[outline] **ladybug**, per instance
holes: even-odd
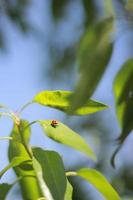
[[[56,128],[58,125],[58,121],[56,120],[52,120],[51,125],[52,127]]]

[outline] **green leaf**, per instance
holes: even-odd
[[[96,170],[87,168],[84,168],[77,171],[77,175],[85,179],[90,183],[103,195],[106,200],[120,200],[120,198],[116,191],[114,189],[103,175]]]
[[[0,185],[0,200],[5,200],[7,195],[9,191],[12,187],[14,185],[11,184],[3,183],[1,184]]]
[[[44,106],[48,106],[66,112],[67,114],[80,115],[85,115],[89,114],[94,113],[107,108],[107,106],[99,102],[92,100],[93,99],[88,100],[86,104],[82,105],[83,106],[77,109],[72,113],[70,113],[71,105],[71,97],[73,94],[73,92],[69,91],[64,91],[58,90],[56,91],[43,91],[38,94],[34,97],[33,102],[38,103]]]
[[[113,155],[111,160],[111,164],[112,164],[114,168],[115,166],[114,160],[117,153],[120,149],[127,136],[128,136],[133,129],[133,59],[128,59],[130,60],[126,61],[118,73],[115,79],[114,84],[114,90],[116,107],[118,119],[122,130],[121,134],[118,139],[119,145],[115,151]]]
[[[65,196],[64,200],[72,200],[72,197],[73,189],[69,181],[67,179],[67,185],[66,189]]]
[[[30,161],[30,159],[26,160],[28,159],[26,157],[18,156],[16,157],[15,157],[11,160],[10,164],[5,167],[0,173],[0,179],[3,175],[3,174],[11,168],[18,166],[23,163],[27,161]]]
[[[120,137],[119,138],[120,143],[122,143],[131,131],[132,129],[133,131],[133,59],[130,59],[124,64],[118,73],[115,79],[114,84],[114,88],[116,107],[117,113],[120,124],[122,129],[122,133]]]
[[[80,70],[80,77],[75,90],[75,95],[73,96],[72,111],[76,110],[80,107],[87,103],[88,99],[91,97],[95,90],[100,80],[104,73],[111,56],[112,52],[111,34],[112,32],[112,18],[108,18],[104,20],[95,25],[89,26],[89,29],[86,31],[81,40],[79,48],[79,53],[78,57]]]
[[[33,166],[39,181],[40,185],[43,186],[44,194],[48,194],[49,195],[44,197],[49,200],[63,200],[64,198],[65,193],[66,189],[66,178],[65,174],[64,167],[62,160],[60,156],[57,152],[51,151],[46,151],[40,148],[33,148],[33,155],[35,158],[35,159],[33,158]],[[48,191],[48,187],[52,195],[52,198]],[[41,167],[40,168],[37,162],[39,163]],[[42,182],[42,178],[43,176],[43,181],[45,182]],[[47,185],[47,189],[46,187]]]
[[[21,190],[23,197],[23,199],[37,199],[42,196],[38,183],[38,182],[35,176],[35,173],[31,164],[32,163],[24,163],[19,166],[14,167],[14,170],[17,176],[18,177],[22,177],[24,178],[19,181],[20,183]],[[11,137],[13,137],[13,140],[10,141],[9,146],[9,152],[8,150],[9,158],[10,163],[14,157],[20,156],[27,158],[28,160],[31,159],[24,146],[22,143],[22,138],[20,134],[20,130],[23,135],[23,139],[28,146],[29,142],[31,133],[30,129],[29,125],[28,127],[29,122],[25,120],[21,120],[19,128],[15,123],[11,133]],[[26,127],[28,128],[25,128]]]
[[[52,126],[51,123],[53,121],[49,120],[39,120],[39,121],[45,132],[47,136],[56,141],[62,144],[70,146],[72,148],[84,153],[85,154],[94,160],[96,160],[96,156],[95,155],[89,146],[80,135],[79,135],[68,127],[62,123],[58,121],[58,125],[55,127]]]

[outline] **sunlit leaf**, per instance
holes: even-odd
[[[66,178],[64,168],[64,166],[61,158],[57,152],[51,151],[46,151],[40,148],[33,148],[33,156],[34,156],[36,160],[35,161],[33,157],[33,165],[37,175],[39,181],[41,186],[44,186],[40,188],[43,190],[44,190],[44,194],[48,194],[48,197],[46,196],[47,199],[52,200],[63,200],[64,198],[65,193],[66,189],[66,183],[67,185]],[[36,161],[37,160],[41,167],[40,168]],[[51,193],[49,193],[48,188],[49,188]],[[44,179],[44,182],[41,181],[43,181]],[[52,198],[51,196],[52,193]],[[43,180],[42,179],[43,177]]]
[[[26,157],[18,156],[16,157],[15,157],[11,160],[10,164],[5,167],[0,173],[0,179],[2,177],[5,172],[6,174],[6,170],[7,171],[11,168],[18,166],[23,163],[27,161],[30,161],[30,159],[26,160],[28,159]]]
[[[66,189],[65,196],[64,200],[72,200],[72,196],[73,190],[72,186],[68,180],[67,181],[67,185]]]
[[[72,148],[84,153],[85,154],[94,160],[96,160],[96,156],[95,155],[89,146],[80,135],[75,132],[65,125],[63,123],[59,122],[58,121],[58,125],[55,127],[52,126],[51,123],[53,121],[49,120],[41,120],[39,121],[43,128],[47,136],[56,141],[62,144],[70,146]]]
[[[116,191],[114,189],[103,175],[96,170],[87,168],[84,168],[77,171],[77,175],[85,179],[90,183],[103,195],[106,200],[120,200],[120,198]]]
[[[59,90],[57,91],[43,91],[38,94],[34,97],[33,102],[35,102],[44,106],[48,106],[65,112],[71,114],[69,111],[70,111],[71,105],[71,100],[70,100],[73,93],[74,92],[68,91],[63,91]],[[81,105],[83,106],[75,110],[72,114],[75,115],[85,115],[89,114],[94,113],[107,108],[107,106],[99,102],[94,101],[94,100],[91,99],[86,102],[88,103]]]
[[[112,157],[111,163],[112,163],[113,167],[115,163],[114,162],[115,157],[121,146],[124,141],[129,134],[133,129],[133,59],[127,60],[120,70],[117,75],[114,82],[114,90],[116,106],[117,114],[121,128],[122,129],[121,134],[118,139],[119,145]]]
[[[14,185],[11,184],[3,183],[1,184],[0,185],[0,200],[5,200],[7,195],[9,191],[12,187]]]
[[[35,173],[31,164],[32,163],[24,163],[19,166],[14,167],[15,172],[18,177],[22,177],[24,178],[20,180],[20,184],[22,193],[24,199],[39,199],[37,198],[41,197],[41,192],[39,188],[38,183],[35,176]],[[22,138],[20,135],[20,129],[23,135],[23,139],[27,145],[28,145],[31,133],[30,131],[30,127],[27,127],[28,124],[29,124],[28,121],[24,120],[21,120],[19,128],[17,125],[14,125],[11,135],[13,138],[14,139],[10,141],[9,146],[9,152],[8,150],[9,158],[10,163],[15,156],[21,156],[27,158],[27,159],[31,159],[26,150],[24,146],[24,145],[21,144],[22,140]],[[27,128],[25,129],[26,126]]]
[[[89,26],[89,29],[86,31],[81,40],[79,48],[79,53],[78,57],[80,70],[80,77],[77,85],[75,90],[75,94],[73,98],[72,110],[75,110],[80,107],[86,104],[89,98],[91,97],[95,90],[100,80],[104,73],[111,56],[112,52],[111,34],[112,32],[112,18],[109,18],[102,21],[95,25]]]

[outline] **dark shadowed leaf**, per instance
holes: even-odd
[[[95,25],[89,26],[89,28],[85,33],[82,38],[81,41],[79,48],[79,53],[78,57],[80,70],[80,77],[76,88],[74,97],[73,98],[72,111],[73,111],[82,106],[86,104],[88,100],[92,95],[96,88],[106,68],[111,56],[112,52],[111,34],[112,32],[112,24],[113,18],[109,18]]]
[[[9,191],[12,187],[14,185],[11,184],[3,183],[1,184],[0,185],[0,200],[5,200],[7,195]]]
[[[56,141],[62,144],[70,146],[72,148],[84,153],[85,154],[89,157],[93,159],[94,160],[96,160],[96,157],[94,153],[89,146],[80,135],[75,132],[68,127],[62,123],[58,121],[58,125],[55,127],[52,126],[51,123],[53,121],[49,120],[41,120],[39,121],[45,132],[47,136]]]
[[[63,91],[60,90],[56,91],[43,91],[38,94],[34,97],[33,102],[40,104],[44,106],[48,106],[65,112],[71,114],[71,113],[69,112],[71,108],[71,99],[70,101],[72,94],[73,96],[73,92],[69,91]],[[83,105],[77,109],[72,113],[74,115],[85,115],[89,114],[94,113],[107,108],[107,105],[105,105],[99,102],[95,101],[91,99],[87,101],[86,104]]]
[[[116,191],[114,189],[110,184],[106,178],[100,173],[96,170],[87,168],[84,168],[77,171],[77,175],[80,176],[85,179],[90,183],[103,195],[106,200],[120,200],[120,198]]]
[[[33,156],[35,157],[35,161],[33,157],[33,166],[39,181],[40,185],[43,186],[42,189],[43,190],[45,195],[47,192],[48,196],[46,198],[50,200],[63,200],[64,198],[65,193],[66,189],[66,183],[67,185],[66,179],[63,162],[60,156],[57,152],[51,151],[46,151],[40,148],[33,148]],[[49,188],[50,192],[48,190]],[[39,166],[40,164],[40,168]],[[52,197],[51,195],[52,193]]]

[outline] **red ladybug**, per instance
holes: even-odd
[[[56,128],[58,125],[58,121],[56,120],[52,120],[51,125],[52,127]]]

